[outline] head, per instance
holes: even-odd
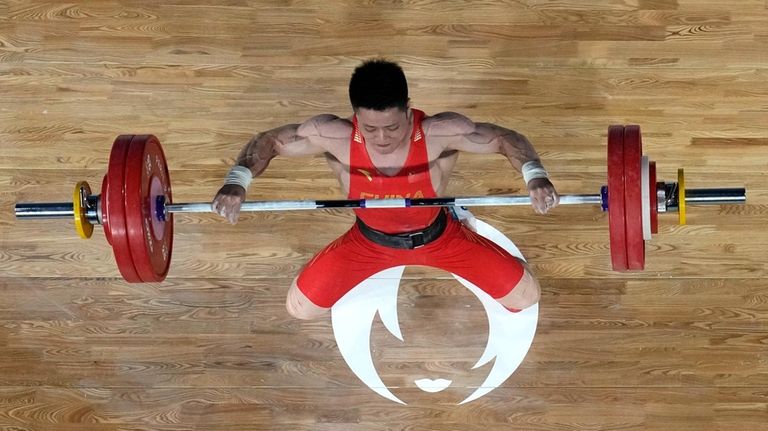
[[[396,63],[380,59],[374,59],[365,62],[355,69],[349,84],[349,93],[350,101],[357,117],[361,132],[367,143],[379,152],[386,153],[394,151],[409,138],[411,113],[409,103],[407,82],[404,72]]]

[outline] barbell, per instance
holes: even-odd
[[[173,203],[168,166],[160,143],[154,135],[119,135],[111,148],[107,173],[103,177],[100,195],[93,195],[87,182],[81,181],[75,185],[72,202],[44,203],[16,203],[15,216],[20,219],[57,218],[74,218],[75,229],[82,238],[91,238],[94,224],[103,225],[106,239],[112,247],[117,265],[123,278],[129,282],[162,282],[169,271],[173,242],[173,214],[211,212],[211,202],[189,203]],[[645,265],[645,244],[658,230],[658,213],[678,212],[680,224],[685,224],[686,204],[738,204],[746,201],[745,188],[685,189],[684,170],[679,169],[677,183],[657,182],[655,162],[643,155],[640,128],[635,125],[611,125],[608,130],[607,155],[607,183],[598,194],[560,195],[560,204],[599,204],[608,214],[610,252],[612,267],[615,271],[643,270]],[[241,211],[276,211],[333,208],[396,208],[430,206],[498,206],[531,204],[529,196],[487,196],[483,197],[458,197],[340,200],[248,201],[242,203]]]

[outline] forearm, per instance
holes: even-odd
[[[236,160],[236,165],[246,167],[250,170],[253,176],[259,176],[267,167],[270,161],[278,154],[277,149],[277,140],[275,135],[272,131],[256,134],[242,149]]]
[[[541,164],[539,156],[528,139],[523,135],[513,130],[504,128],[490,123],[475,123],[463,116],[453,113],[438,114],[443,116],[442,123],[438,122],[434,129],[429,129],[433,136],[450,136],[457,133],[461,139],[448,140],[444,149],[453,150],[459,150],[476,153],[496,153],[504,155],[515,169],[519,170],[522,174],[531,199],[532,205],[537,212],[544,214],[557,205],[559,199],[554,187],[548,178],[548,174]]]
[[[498,138],[499,144],[499,152],[507,158],[515,169],[522,172],[522,166],[528,162],[540,162],[539,156],[529,140],[524,135],[512,130],[504,129]]]
[[[266,169],[272,159],[278,155],[291,154],[290,146],[302,143],[297,138],[298,126],[289,124],[272,130],[257,134],[241,150],[233,167],[229,170],[224,179],[224,185],[220,188],[213,201],[211,207],[213,211],[225,217],[232,223],[236,223],[239,214],[241,203],[245,200],[247,191],[254,177],[261,175]]]
[[[238,166],[243,166],[251,170],[254,177],[261,175],[274,157],[287,152],[286,149],[288,145],[296,142],[298,125],[296,124],[290,124],[264,132],[258,134],[251,139],[240,152],[235,163]]]
[[[503,136],[503,142],[501,146],[501,151],[515,168],[522,173],[525,184],[529,186],[532,180],[541,178],[548,179],[548,173],[541,163],[539,156],[528,139],[523,135],[513,131],[509,131],[512,132]]]

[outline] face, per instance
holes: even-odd
[[[403,111],[395,107],[380,111],[364,108],[357,109],[356,113],[360,130],[369,149],[371,149],[381,154],[390,154],[409,141],[411,114],[410,107]]]

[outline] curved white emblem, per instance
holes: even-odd
[[[376,370],[372,359],[370,341],[374,316],[378,313],[383,324],[392,335],[403,341],[397,314],[397,293],[405,266],[399,266],[384,270],[363,281],[335,304],[332,309],[332,325],[339,349],[349,367],[367,386],[380,395],[395,402],[405,404],[385,386]],[[455,278],[472,292],[481,302],[487,314],[489,327],[488,342],[484,352],[473,368],[478,368],[495,359],[492,369],[482,384],[460,404],[472,401],[488,393],[503,383],[520,365],[532,343],[537,325],[538,306],[534,305],[518,313],[511,313],[489,295],[467,280],[453,274]],[[513,255],[524,258],[517,247],[505,235],[486,223],[476,219],[470,215],[468,221],[479,234],[493,241]],[[425,378],[413,382],[421,389],[427,392],[438,392],[450,386],[451,380]]]

